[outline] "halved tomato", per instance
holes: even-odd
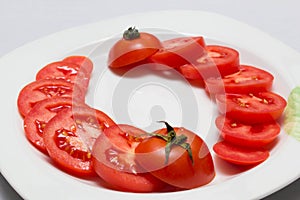
[[[253,93],[271,90],[274,78],[272,74],[262,69],[257,68],[252,66],[245,65],[241,65],[239,71],[235,73],[222,77],[224,78],[219,78],[213,77],[209,78],[205,81],[206,85],[206,91],[211,94],[222,93],[222,92],[231,93]]]
[[[163,68],[176,68],[185,64],[192,63],[198,58],[205,54],[205,42],[203,37],[201,36],[195,37],[185,37],[175,38],[168,40],[162,42],[162,48],[148,59],[152,62],[160,64],[166,66]]]
[[[103,134],[97,139],[94,145],[92,154],[93,156],[93,165],[97,174],[108,183],[120,190],[135,192],[150,192],[163,190],[167,184],[154,177],[154,176],[147,172],[138,165],[135,160],[135,148],[147,135],[144,131],[135,127],[127,125],[115,125],[105,130]]]
[[[279,95],[272,92],[260,92],[255,94],[249,93],[251,94],[225,94],[227,95],[222,94],[216,95],[216,100],[219,111],[223,114],[226,114],[226,116],[235,120],[246,124],[267,123],[272,122],[280,118],[287,104],[285,99]]]
[[[239,59],[239,55],[238,51],[232,48],[223,46],[215,45],[207,45],[205,48],[206,54],[198,56],[195,60],[195,62],[185,64],[180,66],[178,70],[188,79],[201,79],[206,80],[211,77],[223,77],[230,74],[238,72],[240,64]]]
[[[102,134],[105,129],[115,124],[113,120],[104,113],[98,110],[87,107],[75,106],[73,104],[73,107],[64,109],[52,118],[47,124],[44,129],[43,138],[47,151],[49,155],[57,166],[69,173],[79,176],[84,176],[93,175],[94,171],[91,164],[92,160],[91,150],[97,137]]]
[[[239,165],[255,165],[260,163],[266,160],[269,156],[269,151],[264,149],[254,149],[237,146],[222,141],[217,143],[213,146],[213,148],[214,152],[222,159],[234,164]]]
[[[140,32],[135,28],[131,27],[123,33],[123,38],[117,41],[111,48],[109,52],[108,59],[108,66],[112,68],[118,68],[128,66],[137,63],[146,59],[158,51],[162,46],[158,38],[152,34],[144,32]]]
[[[270,143],[276,139],[280,132],[280,126],[277,122],[267,123],[263,123],[250,125],[238,122],[227,117],[223,116],[217,117],[215,122],[218,129],[219,129],[222,136],[225,141],[239,146],[250,147],[261,147],[266,145]]]
[[[139,144],[135,150],[138,163],[157,178],[169,184],[179,188],[188,189],[195,188],[207,184],[212,181],[215,176],[214,165],[211,155],[207,146],[201,138],[194,133],[184,128],[172,128],[172,130],[165,128],[154,132],[157,135],[144,140]],[[160,135],[160,137],[156,136]]]
[[[71,97],[73,102],[84,102],[85,95],[84,94],[80,89],[73,84],[63,80],[49,79],[42,79],[44,80],[40,80],[32,82],[27,85],[20,91],[17,102],[19,111],[22,116],[25,117],[33,107],[38,102],[48,98],[57,97]]]

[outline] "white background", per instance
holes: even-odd
[[[299,9],[300,3],[298,0],[250,0],[246,1],[240,0],[174,0],[105,0],[35,0],[0,0],[0,57],[13,50],[27,43],[47,35],[69,28],[99,21],[122,15],[148,11],[181,9],[190,10],[200,10],[209,11],[225,15],[241,21],[264,31],[300,52],[300,25],[299,27],[300,13]],[[300,179],[289,186],[265,199],[300,199]],[[2,176],[0,176],[0,200],[15,200],[22,199],[13,190]],[[283,170],[288,170],[288,166],[283,166]],[[193,23],[197,26],[197,20],[188,23]],[[5,76],[5,69],[1,69],[2,72]],[[13,148],[8,150],[14,151]],[[110,27],[102,27],[105,29]]]

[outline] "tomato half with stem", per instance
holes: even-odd
[[[216,100],[218,108],[220,113],[224,114],[228,117],[240,122],[247,124],[266,123],[272,122],[280,118],[287,104],[285,99],[279,95],[272,92],[260,92],[255,94],[249,93],[251,94],[220,94],[216,95]]]
[[[277,122],[267,123],[261,123],[252,125],[241,123],[224,116],[218,116],[215,121],[215,123],[225,141],[231,143],[235,145],[247,147],[262,147],[272,142],[276,139],[280,132],[280,126]]]
[[[136,147],[143,139],[146,135],[146,132],[133,126],[123,124],[112,126],[105,130],[103,135],[99,136],[94,145],[92,154],[93,156],[93,165],[97,174],[108,183],[117,188],[118,190],[134,192],[148,192],[161,191],[165,188],[167,184],[154,177],[154,176],[142,169],[135,160],[135,154],[134,152]]]
[[[199,79],[206,80],[211,77],[223,77],[230,74],[238,72],[240,64],[239,57],[239,52],[232,48],[224,46],[216,45],[206,45],[205,50],[206,54],[202,55],[198,55],[194,62],[185,64],[180,66],[178,70],[182,73],[185,78],[195,80]]]
[[[144,32],[140,32],[135,28],[131,27],[123,33],[123,38],[117,41],[111,48],[109,52],[108,59],[108,66],[112,68],[118,68],[128,66],[137,63],[146,59],[158,51],[162,46],[158,38],[152,34]]]
[[[274,78],[272,74],[262,69],[253,66],[245,65],[241,65],[239,71],[235,73],[222,77],[224,78],[217,77],[219,78],[213,77],[209,78],[205,81],[206,85],[206,91],[211,94],[222,93],[222,92],[231,93],[252,93],[265,91],[269,91],[271,90]]]
[[[137,160],[140,165],[159,179],[169,184],[179,188],[188,189],[195,188],[207,184],[212,181],[215,175],[213,160],[207,146],[201,138],[194,133],[184,128],[173,128],[169,126],[155,132],[154,136],[144,140],[139,144],[135,150]]]
[[[233,145],[229,143],[222,141],[217,143],[213,146],[213,148],[214,152],[218,155],[217,156],[224,160],[233,164],[240,165],[256,165],[261,163],[266,160],[269,156],[269,151],[261,148],[259,149],[255,149],[242,147]]]
[[[48,79],[41,79],[43,80],[38,80],[30,83],[28,84],[20,91],[17,102],[19,111],[22,116],[25,117],[33,107],[36,103],[45,99],[55,97],[71,97],[73,102],[84,102],[85,95],[84,94],[77,86],[64,80]]]
[[[205,42],[203,37],[201,36],[188,37],[190,36],[186,37],[183,37],[175,38],[163,41],[162,44],[163,47],[157,52],[149,58],[151,62],[166,66],[163,68],[176,68],[182,65],[189,63],[193,63],[196,59],[205,54]]]
[[[59,168],[73,175],[80,176],[87,176],[94,175],[94,171],[92,167],[92,161],[91,150],[97,137],[102,134],[105,129],[115,124],[113,120],[103,112],[92,108],[72,105],[73,107],[64,109],[56,115],[50,120],[48,122],[44,129],[43,138],[45,146],[50,157]]]

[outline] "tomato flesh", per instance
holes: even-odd
[[[216,98],[217,105],[220,113],[224,114],[228,117],[240,122],[247,124],[266,123],[272,122],[280,118],[287,104],[285,99],[279,95],[271,92],[260,92],[255,94],[235,94],[217,95]]]
[[[266,145],[270,143],[276,139],[280,132],[280,126],[277,122],[256,124],[252,125],[246,124],[241,123],[224,116],[218,116],[215,122],[218,129],[219,129],[224,140],[235,145],[247,147],[261,147]]]
[[[233,164],[240,165],[255,165],[260,163],[266,160],[269,156],[269,152],[268,150],[260,149],[253,149],[236,146],[223,141],[216,143],[213,147],[214,152],[222,159]]]
[[[179,188],[189,189],[198,187],[209,183],[215,176],[214,166],[212,158],[208,148],[201,138],[193,133],[183,128],[173,128],[178,136],[183,134],[188,137],[187,142],[190,144],[192,152],[193,162],[191,160],[186,150],[178,146],[173,146],[170,152],[168,163],[165,163],[166,159],[165,149],[166,145],[166,141],[162,140],[161,138],[153,137],[146,139],[139,144],[135,150],[137,160],[141,165],[144,168],[159,179],[169,184]],[[168,130],[162,129],[155,132],[161,134],[166,135]]]
[[[141,141],[141,139],[145,133],[144,131],[129,125],[117,125],[109,128],[105,130],[103,134],[96,140],[92,153],[93,157],[93,163],[96,173],[103,179],[108,183],[116,187],[120,190],[128,191],[133,192],[147,192],[160,191],[168,185],[161,181],[143,169],[136,163],[134,151],[136,147]]]

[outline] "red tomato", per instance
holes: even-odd
[[[214,94],[223,92],[232,93],[253,93],[263,91],[268,91],[271,89],[274,77],[273,75],[266,71],[252,66],[240,65],[240,70],[236,73],[228,75],[222,78],[223,79],[211,77],[206,80],[206,89],[209,93]]]
[[[56,97],[47,99],[41,101],[36,104],[35,105],[26,116],[24,119],[24,128],[26,135],[27,139],[39,150],[44,153],[47,153],[47,151],[44,144],[43,137],[43,132],[45,127],[50,119],[52,118],[59,112],[65,108],[69,108],[73,105],[72,98],[68,97]]]
[[[268,123],[264,123],[251,125],[243,124],[224,116],[217,117],[215,122],[218,129],[219,129],[224,140],[233,144],[236,145],[248,147],[261,147],[266,145],[274,141],[280,132],[280,125],[276,122]]]
[[[83,70],[86,74],[91,74],[93,70],[93,63],[88,57],[84,56],[81,56],[77,55],[75,56],[69,56],[63,59],[62,62],[74,64],[78,65],[82,71]]]
[[[223,114],[226,114],[226,116],[235,120],[246,124],[265,123],[272,122],[278,119],[282,114],[285,108],[287,103],[285,99],[279,95],[271,92],[260,92],[255,94],[236,94],[216,95],[216,100],[219,111]]]
[[[143,32],[139,33],[137,29],[133,28],[129,28],[128,30],[123,33],[123,38],[116,42],[112,47],[109,52],[108,59],[108,65],[112,68],[118,68],[131,65],[131,64],[140,62],[144,60],[155,53],[161,48],[161,44],[159,39],[153,35],[148,33]]]
[[[187,189],[195,188],[209,183],[215,176],[214,166],[212,158],[208,148],[201,138],[192,132],[183,128],[174,128],[177,138],[185,136],[187,137],[186,143],[190,145],[192,155],[190,156],[187,150],[178,145],[172,146],[168,158],[168,162],[166,162],[166,148],[167,142],[161,138],[157,137],[152,137],[141,142],[135,150],[138,162],[148,171],[158,178],[167,183],[176,187]],[[155,132],[158,134],[167,135],[167,129],[162,129]]]
[[[211,45],[207,45],[205,49],[206,50],[206,54],[202,56],[200,55],[196,58],[196,62],[183,65],[179,66],[179,71],[188,79],[203,79],[205,80],[211,77],[223,77],[230,74],[235,73],[239,71],[239,52],[234,49],[227,47],[223,46]]]
[[[222,159],[234,164],[241,165],[255,165],[260,163],[266,160],[269,156],[269,151],[262,149],[255,149],[245,148],[237,146],[222,141],[217,143],[213,146],[213,149],[218,156]]]
[[[120,190],[136,192],[151,192],[161,190],[167,185],[149,173],[145,172],[135,161],[135,155],[134,153],[136,146],[143,140],[141,139],[147,135],[144,131],[129,125],[117,125],[109,128],[104,131],[104,132],[96,141],[93,148],[93,165],[95,170],[98,175],[108,183],[116,187]]]
[[[87,107],[80,107],[74,106],[71,108],[66,108],[53,117],[47,124],[44,129],[43,138],[47,151],[49,155],[57,166],[69,173],[79,176],[84,176],[93,175],[94,173],[91,162],[91,149],[97,137],[107,128],[116,124],[105,114],[98,110]]]
[[[36,76],[36,80],[45,79],[61,79],[72,83],[78,85],[84,93],[86,93],[89,83],[91,73],[85,72],[85,69],[81,69],[81,67],[80,66],[76,64],[59,61],[60,62],[54,62],[47,65],[40,70],[39,71]]]
[[[149,58],[152,62],[164,65],[167,67],[176,68],[180,66],[185,64],[194,62],[197,58],[201,57],[205,52],[204,47],[205,49],[205,42],[203,38],[204,37],[198,36],[200,37],[186,37],[176,38],[168,40],[162,42],[163,48],[162,48],[157,52]]]
[[[82,91],[77,87],[70,83],[63,80],[49,79],[43,79],[45,80],[40,80],[32,82],[27,85],[20,91],[17,102],[19,111],[22,116],[25,117],[36,103],[45,99],[55,97],[72,97],[73,101],[79,102],[83,102],[84,100],[84,95]]]

